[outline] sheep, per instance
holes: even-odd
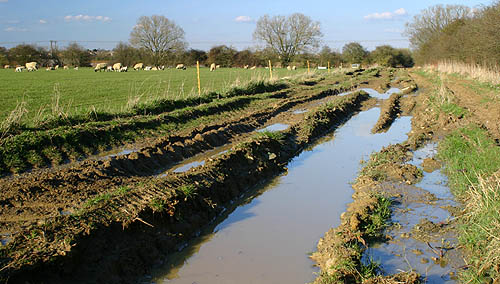
[[[47,66],[46,71],[49,71],[54,70],[54,67],[48,67]]]
[[[243,65],[245,66],[242,68],[247,69],[249,68],[249,65]]]
[[[164,70],[165,68],[165,66],[163,65],[157,68],[160,70]]]
[[[142,70],[144,67],[144,63],[138,63],[134,65],[133,69],[136,70]]]
[[[113,70],[113,66],[107,66],[106,70],[104,71],[108,72],[112,72]]]
[[[116,72],[120,72],[121,68],[122,68],[122,64],[120,63],[116,63],[112,66],[112,70]]]
[[[151,71],[152,69],[152,67],[151,66],[147,66],[143,69],[146,71]]]
[[[77,66],[73,68],[75,69],[73,70],[79,70],[79,67]]]
[[[23,66],[17,66],[15,70],[15,72],[22,72],[24,68],[25,70],[25,67]]]
[[[292,66],[291,70],[292,68],[292,70],[296,70],[297,67],[296,66]]]
[[[292,70],[292,67],[291,66],[287,66],[287,70]]]
[[[10,65],[4,65],[4,69],[9,69],[10,67]]]
[[[159,70],[158,67],[155,66],[150,69],[153,71],[158,71]]]
[[[64,70],[68,70],[70,68],[68,66],[64,66],[63,68]]]
[[[218,69],[220,68],[220,65],[216,65],[215,68]]]
[[[27,70],[30,71],[36,71],[37,69],[37,62],[29,62],[25,64]]]
[[[98,63],[95,68],[94,70],[95,72],[100,71],[106,70],[107,64],[105,63]]]
[[[249,69],[251,70],[255,70],[256,68],[256,66],[253,66]]]
[[[186,66],[185,68],[184,64],[177,64],[176,69],[179,69],[186,70]]]
[[[56,71],[59,67],[59,65],[56,65],[54,68]]]
[[[214,63],[213,62],[210,66],[210,71],[215,71],[216,67],[216,64]]]
[[[127,72],[128,70],[128,66],[125,66],[121,67],[121,68],[119,72]]]

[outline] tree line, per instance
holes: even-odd
[[[473,64],[479,64],[488,67],[498,66],[500,62],[500,1],[495,1],[492,5],[473,8],[461,5],[435,5],[424,10],[413,18],[406,26],[406,33],[410,38],[410,42],[414,51],[414,58],[418,64],[431,64],[446,60],[458,61]]]
[[[140,17],[130,34],[129,42],[119,42],[113,50],[89,50],[76,43],[72,43],[62,50],[53,49],[49,51],[43,48],[32,45],[22,44],[10,49],[0,47],[0,65],[23,65],[27,62],[36,61],[44,66],[66,65],[77,66],[88,66],[96,62],[106,62],[110,63],[119,62],[127,66],[140,62],[154,66],[174,66],[180,63],[189,66],[195,65],[197,61],[204,65],[215,63],[223,67],[267,66],[268,60],[272,61],[274,66],[283,67],[294,65],[298,67],[306,67],[308,60],[313,67],[318,66],[325,66],[329,63],[333,67],[351,63],[368,64],[375,64],[394,67],[413,67],[412,55],[408,49],[397,49],[387,45],[379,46],[370,52],[358,42],[347,43],[340,52],[325,46],[317,52],[322,36],[320,23],[314,21],[309,17],[299,13],[288,16],[272,16],[265,15],[258,20],[253,36],[256,41],[265,44],[261,49],[246,49],[239,51],[230,46],[224,45],[213,46],[209,51],[188,48],[184,38],[184,31],[172,21],[162,16],[154,15],[149,17],[145,16]]]

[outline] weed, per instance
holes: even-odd
[[[121,186],[119,187],[115,190],[114,195],[123,195],[130,191],[132,189],[129,187],[125,186]]]
[[[180,187],[179,186],[178,190],[181,191],[184,195],[186,199],[194,197],[196,194],[196,187],[193,185],[184,185]]]
[[[96,196],[90,199],[85,203],[84,208],[87,208],[92,207],[104,201],[107,201],[111,199],[112,195],[113,194],[108,193],[104,193]]]
[[[391,216],[391,211],[390,207],[392,203],[390,199],[380,195],[376,195],[377,201],[376,207],[373,210],[369,216],[369,219],[364,226],[365,233],[369,239],[377,238],[381,236],[383,230],[388,226],[387,221]]]
[[[154,198],[150,203],[150,207],[156,212],[161,212],[165,209],[166,203],[166,201],[162,199],[156,198]]]
[[[275,140],[281,143],[285,140],[285,134],[279,131],[271,131],[265,130],[267,131],[260,132],[255,135],[258,137],[266,137],[270,139]]]

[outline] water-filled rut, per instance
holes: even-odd
[[[304,151],[289,163],[287,173],[276,178],[265,185],[256,188],[252,197],[242,198],[239,206],[229,210],[219,223],[192,242],[175,256],[170,256],[169,261],[156,270],[151,281],[157,283],[301,283],[312,281],[318,271],[307,255],[315,250],[317,241],[329,228],[339,225],[340,214],[344,212],[353,192],[350,184],[355,178],[360,167],[360,160],[367,158],[371,152],[380,150],[384,146],[406,140],[406,134],[411,128],[409,117],[402,117],[396,120],[387,133],[373,135],[370,131],[380,114],[380,108],[373,109],[359,113],[332,134],[326,136],[308,150]]]

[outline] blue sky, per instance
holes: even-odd
[[[88,48],[106,48],[111,49],[120,41],[128,41],[130,32],[140,16],[163,15],[184,29],[189,48],[208,50],[214,45],[223,44],[240,49],[257,45],[252,39],[256,19],[265,14],[271,15],[287,15],[297,12],[302,13],[321,23],[321,29],[324,35],[322,45],[327,45],[334,49],[341,49],[344,44],[351,41],[357,41],[369,49],[382,44],[389,44],[396,47],[408,47],[408,42],[402,34],[406,22],[423,9],[436,4],[459,4],[475,7],[481,4],[487,5],[492,2],[488,0],[479,1],[475,0],[463,1],[444,0],[440,1],[421,0],[417,1],[382,1],[301,0],[254,0],[250,1],[228,0],[76,0],[0,0],[0,46],[11,47],[19,43],[35,43],[40,46],[49,46],[48,40],[58,40],[58,46],[65,46],[70,41],[76,41]]]

